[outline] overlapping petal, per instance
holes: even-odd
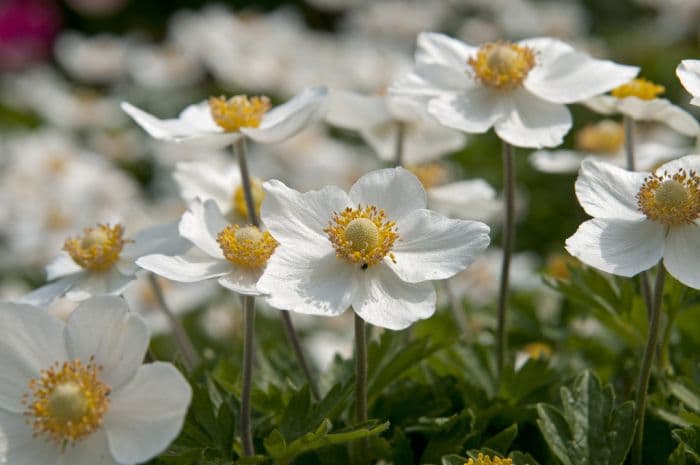
[[[605,162],[589,160],[584,160],[581,165],[581,171],[575,185],[575,190],[579,201],[586,212],[593,217],[616,219],[637,220],[645,217],[636,205],[636,197],[647,175],[639,172],[631,172]]]

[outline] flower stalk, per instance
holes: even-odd
[[[642,461],[642,455],[644,424],[644,419],[648,386],[650,378],[652,363],[655,355],[659,331],[661,309],[666,272],[663,264],[661,261],[657,268],[657,273],[655,283],[652,309],[648,333],[647,343],[645,348],[641,366],[635,403],[636,408],[635,415],[635,421],[636,427],[634,440],[632,448],[632,465],[641,465]]]
[[[283,325],[289,341],[292,346],[299,363],[310,387],[311,393],[316,401],[320,401],[321,399],[320,391],[317,383],[311,371],[311,369],[307,361],[297,334],[293,325],[289,311],[285,310],[280,310]]]
[[[406,123],[400,121],[396,123],[396,130],[395,153],[395,166],[402,166],[403,162],[405,139]]]
[[[497,369],[500,377],[504,364],[505,354],[507,350],[506,331],[506,316],[508,299],[510,264],[512,255],[515,232],[515,210],[514,206],[515,172],[513,156],[514,150],[512,145],[503,140],[502,145],[505,206],[503,232],[503,255],[500,279],[497,318]]]
[[[363,423],[368,420],[367,399],[367,379],[368,375],[367,354],[366,327],[364,320],[356,314],[354,315],[355,347],[356,390],[356,418],[358,423]],[[357,442],[355,461],[356,465],[367,465],[368,445],[367,439],[361,439]]]
[[[243,296],[244,322],[244,340],[243,363],[243,383],[241,395],[241,437],[245,456],[251,456],[255,455],[253,440],[252,424],[251,417],[251,397],[254,345],[255,304],[253,296]]]

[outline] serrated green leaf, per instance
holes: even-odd
[[[501,455],[504,455],[510,447],[512,443],[518,435],[518,428],[517,424],[512,424],[511,426],[492,436],[484,442],[483,446],[491,449],[497,452]]]
[[[512,460],[514,465],[539,465],[539,463],[529,454],[518,451],[514,451],[509,454],[509,458]]]
[[[700,427],[696,426],[692,426],[685,429],[677,429],[672,432],[674,438],[682,444],[687,454],[688,454],[696,461],[700,462]]]
[[[571,389],[563,387],[561,391],[562,410],[546,404],[538,404],[538,424],[543,435],[552,452],[566,465],[621,465],[624,461],[632,441],[634,429],[634,410],[632,402],[627,402],[617,407],[614,406],[614,394],[611,386],[602,387],[600,381],[590,372],[586,371],[577,377]]]
[[[441,459],[441,465],[463,465],[466,463],[467,459],[458,455],[454,454],[450,454],[450,455],[443,456]]]

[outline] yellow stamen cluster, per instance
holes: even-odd
[[[39,378],[32,379],[29,383],[29,391],[24,397],[23,401],[26,407],[25,416],[29,425],[33,428],[35,436],[43,436],[63,448],[72,443],[82,440],[100,428],[105,414],[109,407],[110,387],[100,380],[101,368],[91,359],[88,364],[84,364],[79,360],[69,361],[61,363],[57,362],[46,370],[42,370]]]
[[[263,116],[271,107],[270,101],[266,96],[248,98],[246,95],[238,95],[227,99],[223,96],[218,97],[211,97],[208,101],[212,118],[213,118],[216,124],[228,132],[237,132],[243,127],[249,127],[256,128],[259,126]]]
[[[552,348],[548,344],[540,342],[534,342],[528,344],[523,347],[523,352],[525,352],[530,358],[538,360],[540,359],[545,360],[552,356]]]
[[[448,179],[448,170],[444,164],[436,163],[422,163],[424,164],[407,165],[406,168],[408,170],[416,176],[426,189],[433,187],[439,186],[446,183]]]
[[[363,207],[359,204],[357,209],[348,207],[340,213],[334,213],[325,231],[336,252],[337,257],[344,259],[354,264],[361,264],[363,270],[381,261],[385,256],[389,256],[391,260],[395,262],[395,258],[391,250],[398,237],[395,223],[387,219],[385,212],[375,206],[369,206]]]
[[[700,179],[694,171],[688,172],[680,168],[675,174],[670,175],[666,173],[660,176],[653,174],[647,177],[636,197],[638,208],[650,219],[668,226],[677,226],[691,223],[700,216]]]
[[[479,453],[476,460],[471,458],[463,465],[512,465],[512,459],[507,458],[503,458],[495,456],[492,458],[481,453]]]
[[[486,86],[500,90],[511,90],[520,86],[536,63],[535,53],[532,49],[509,42],[496,42],[485,44],[479,48],[475,57],[471,57],[468,61],[478,79]]]
[[[93,271],[105,271],[111,268],[114,263],[118,260],[123,247],[129,240],[123,239],[123,228],[119,223],[112,227],[105,224],[99,224],[94,228],[85,228],[83,237],[78,237],[70,238],[65,241],[63,250],[67,251],[75,262],[83,268]]]
[[[241,227],[238,225],[229,225],[217,235],[217,241],[225,257],[229,262],[242,267],[252,269],[258,269],[265,266],[269,258],[273,253],[278,244],[268,231],[261,232],[256,226],[249,226]]]
[[[571,267],[575,266],[577,263],[575,259],[569,255],[563,254],[555,254],[557,255],[550,256],[545,267],[545,273],[554,278],[561,281],[568,281],[571,276]]]
[[[597,123],[586,125],[576,133],[575,139],[577,148],[582,151],[589,152],[601,155],[612,155],[617,153],[621,150],[624,143],[624,129],[622,125],[617,122],[610,120],[603,120]]]
[[[259,218],[262,203],[265,197],[265,192],[262,185],[262,181],[258,178],[252,178],[250,179],[251,185],[251,191],[256,212],[256,214]],[[233,204],[235,212],[243,218],[248,219],[248,210],[245,198],[245,194],[242,184],[234,190],[233,199]]]
[[[611,95],[619,99],[630,97],[636,97],[643,100],[651,100],[664,93],[666,88],[643,78],[636,78],[631,81],[612,90]]]

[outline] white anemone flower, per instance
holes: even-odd
[[[227,99],[223,97],[214,98],[189,106],[183,110],[177,118],[162,120],[126,102],[122,102],[121,108],[154,138],[168,141],[185,143],[212,148],[223,148],[233,143],[241,137],[246,136],[260,143],[277,143],[291,137],[321,117],[325,108],[326,88],[320,86],[307,89],[286,103],[271,109],[271,103],[267,97],[248,97],[241,94]]]
[[[565,104],[578,102],[607,91],[632,79],[638,73],[638,68],[595,59],[558,40],[550,38],[527,39],[516,43],[496,42],[474,47],[439,33],[423,33],[418,36],[418,44],[413,72],[392,86],[389,92],[394,95],[420,102],[427,106],[427,110],[443,125],[470,133],[484,133],[492,127],[501,139],[514,146],[539,148],[558,146],[571,127],[571,116]]]
[[[700,259],[700,179],[696,172],[700,167],[700,155],[690,155],[664,164],[653,173],[630,172],[606,163],[586,160],[581,164],[581,171],[575,185],[578,199],[585,211],[594,218],[581,224],[576,233],[565,242],[567,251],[585,263],[608,273],[629,277],[651,268],[663,258],[664,265],[671,275],[687,286],[700,289],[700,274],[696,271]]]
[[[664,98],[657,97],[666,91],[664,87],[643,78],[636,78],[627,83],[613,89],[610,95],[599,95],[582,102],[585,106],[598,113],[606,115],[622,114],[636,121],[652,121],[662,123],[681,134],[692,137],[697,137],[700,132],[700,126],[692,115]]]
[[[489,243],[489,227],[480,222],[450,219],[425,208],[427,201],[425,191],[417,178],[402,167],[370,172],[359,179],[347,193],[334,186],[304,193],[292,190],[276,179],[264,184],[267,194],[261,210],[262,220],[279,244],[258,284],[259,289],[269,295],[268,302],[273,307],[302,313],[329,316],[341,315],[351,305],[357,316],[374,325],[395,330],[406,328],[413,322],[430,317],[435,312],[436,296],[432,281],[446,279],[465,269]]]
[[[243,226],[231,224],[223,216],[214,200],[209,199],[205,201],[196,200],[190,204],[189,209],[183,216],[179,224],[180,235],[194,244],[195,250],[187,254],[154,254],[143,256],[136,262],[138,266],[171,280],[182,282],[196,282],[217,278],[220,285],[235,292],[246,295],[261,295],[256,286],[269,258],[277,247],[277,243],[268,232],[251,225]]]
[[[676,68],[676,73],[682,85],[693,97],[689,103],[696,106],[700,106],[700,60],[694,60],[688,59],[682,61],[680,65]]]
[[[627,163],[623,125],[615,121],[606,119],[597,123],[586,125],[575,133],[575,150],[560,149],[551,151],[547,150],[539,150],[532,153],[529,158],[530,163],[538,170],[543,172],[560,174],[577,172],[582,161],[587,158],[598,159],[624,168]],[[635,158],[636,166],[642,170],[649,170],[661,163],[695,151],[692,147],[675,146],[647,139],[646,141],[640,140],[635,147]]]
[[[135,262],[141,256],[152,253],[178,253],[187,249],[190,245],[177,234],[176,225],[171,223],[148,228],[137,233],[132,237],[124,236],[124,228],[120,223],[112,224],[99,224],[92,228],[85,228],[83,235],[67,239],[64,246],[64,251],[55,257],[46,267],[47,278],[50,282],[22,297],[19,301],[27,304],[46,306],[56,298],[63,295],[72,300],[81,301],[94,296],[107,295],[120,295],[137,277],[138,267]]]
[[[140,317],[129,310],[122,299],[115,297],[101,297],[84,302],[64,321],[49,314],[45,310],[28,305],[0,303],[0,325],[5,333],[0,342],[0,446],[0,463],[15,465],[131,465],[145,462],[159,454],[173,441],[181,429],[192,395],[191,388],[180,372],[171,364],[159,362],[141,365],[149,343],[148,329]]]
[[[348,91],[337,90],[330,92],[326,119],[331,125],[357,131],[383,161],[392,162],[396,159],[397,138],[403,137],[403,162],[411,164],[432,160],[462,148],[466,142],[466,137],[460,132],[444,127],[431,118],[427,120],[415,104],[386,95],[363,95]]]

